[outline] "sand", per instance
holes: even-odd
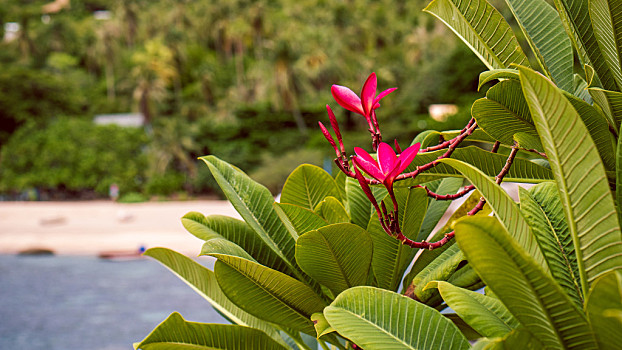
[[[179,219],[188,212],[195,211],[208,215],[215,214],[240,217],[228,201],[201,200],[201,201],[167,202],[154,202],[130,204],[122,204],[109,201],[55,202],[0,202],[0,254],[14,254],[27,249],[48,249],[59,255],[96,255],[102,252],[111,251],[134,252],[141,246],[148,248],[160,246],[167,247],[191,256],[196,256],[200,252],[202,241],[187,232]]]

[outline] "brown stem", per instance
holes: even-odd
[[[450,146],[456,139],[461,137],[464,134],[472,127],[475,122],[475,118],[471,118],[471,119],[464,128],[460,131],[459,135],[452,139],[445,141],[442,142],[437,145],[428,147],[420,150],[419,151],[418,153],[424,153],[446,148]],[[472,129],[469,133],[469,136],[472,132]],[[463,137],[460,142],[465,138]],[[442,139],[442,134],[441,137]]]
[[[472,190],[476,188],[472,185],[467,186],[462,190],[458,192],[455,194],[448,194],[444,195],[438,194],[428,189],[426,186],[417,185],[410,188],[420,187],[418,188],[424,188],[426,191],[428,196],[437,200],[452,200],[460,198],[472,191]]]

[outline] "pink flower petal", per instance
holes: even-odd
[[[391,146],[386,143],[382,142],[378,148],[377,154],[378,162],[380,170],[383,174],[388,175],[394,168],[397,162],[397,157]]]
[[[333,85],[331,88],[332,95],[337,103],[344,108],[353,112],[363,115],[365,115],[362,107],[361,100],[353,91],[346,87],[337,85]]]
[[[358,156],[352,158],[354,163],[362,170],[369,175],[378,180],[382,182],[385,178],[385,175],[379,170],[377,165],[374,160],[373,163],[366,160]]]
[[[400,161],[400,163],[398,175],[404,171],[412,162],[417,154],[420,148],[421,144],[417,142],[417,144],[411,146],[407,148],[400,154],[398,158]]]
[[[363,149],[359,147],[355,147],[354,150],[356,155],[361,158],[371,163],[375,163],[377,166],[377,161],[368,153]]]
[[[394,169],[388,173],[383,182],[383,183],[387,188],[388,189],[392,186],[395,179],[401,172],[399,169],[401,164],[400,160],[398,159]]]
[[[361,94],[361,99],[363,108],[365,115],[369,115],[371,111],[374,104],[374,98],[377,88],[377,81],[376,74],[372,73],[367,79],[363,86]]]
[[[380,93],[373,101],[374,105],[376,105],[381,99],[385,97],[389,94],[396,90],[398,88],[390,88]]]

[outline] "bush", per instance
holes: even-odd
[[[94,189],[98,195],[107,196],[109,186],[114,183],[119,186],[121,193],[140,190],[143,181],[146,158],[143,149],[148,140],[144,130],[114,126],[97,126],[89,121],[61,119],[42,130],[31,123],[17,131],[2,149],[0,156],[0,192],[21,191],[33,187],[41,189],[55,189],[71,192]]]
[[[306,163],[321,166],[323,161],[323,153],[318,150],[301,149],[289,152],[279,157],[272,154],[265,153],[262,159],[262,165],[257,168],[250,176],[256,181],[264,185],[275,195],[279,193],[285,181],[290,173],[301,164]]]
[[[168,173],[154,175],[149,178],[145,186],[145,192],[150,195],[162,195],[167,196],[172,194],[180,190],[183,186],[186,180],[186,175],[176,172],[166,172]]]

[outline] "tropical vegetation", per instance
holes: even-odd
[[[330,154],[318,133],[312,131],[323,112],[333,81],[351,84],[364,78],[376,66],[382,83],[400,87],[401,92],[382,107],[395,118],[385,124],[386,134],[411,138],[429,124],[453,128],[468,120],[468,103],[476,93],[477,77],[471,73],[483,65],[457,42],[443,26],[421,12],[422,0],[403,2],[395,0],[342,2],[300,0],[258,1],[237,0],[224,2],[168,0],[143,1],[97,0],[3,0],[0,15],[0,59],[0,193],[9,197],[35,187],[47,198],[104,196],[111,181],[119,185],[122,194],[137,191],[149,196],[183,191],[192,195],[220,191],[207,169],[196,158],[207,153],[229,160],[278,193],[287,175],[302,161],[321,165]],[[146,122],[141,156],[131,166],[139,171],[133,179],[114,179],[106,175],[97,175],[94,181],[60,181],[63,164],[44,161],[38,147],[11,147],[11,143],[35,144],[37,136],[26,131],[35,128],[51,138],[67,119],[86,121],[72,125],[88,135],[93,127],[88,124],[96,115],[131,112],[144,114]],[[441,124],[426,115],[431,103],[453,103],[461,106],[459,115]],[[349,113],[338,113],[344,129],[355,141],[364,124]],[[77,176],[87,178],[102,172],[95,166],[74,168]],[[67,137],[68,147],[97,152],[97,148]],[[33,165],[24,177],[25,168],[10,161],[18,156]],[[111,142],[111,152],[134,154]],[[120,131],[118,137],[133,138],[133,132]],[[393,28],[389,34],[376,29],[389,25]]]
[[[351,154],[331,107],[326,106],[332,132],[321,123],[319,127],[336,154],[335,164],[339,171],[334,176],[313,165],[301,165],[287,177],[279,202],[274,201],[268,190],[234,166],[212,155],[201,157],[243,220],[190,212],[181,220],[189,232],[205,241],[200,254],[217,258],[213,270],[168,248],[151,248],[145,254],[159,261],[196,290],[234,325],[219,325],[188,322],[175,312],[135,347],[143,349],[173,348],[222,349],[236,348],[299,349],[618,349],[622,339],[622,236],[620,229],[622,194],[621,143],[622,29],[619,25],[622,11],[613,0],[555,0],[555,8],[544,1],[506,0],[506,4],[533,54],[531,61],[505,18],[487,0],[434,0],[424,10],[444,22],[489,68],[480,75],[480,85],[496,82],[471,108],[472,119],[460,130],[426,131],[418,135],[403,152],[397,139],[392,146],[384,141],[380,127],[385,119],[380,105],[397,93],[390,89],[376,96],[377,76],[370,74],[359,95],[344,86],[334,85],[331,91],[338,105],[361,116],[369,128],[371,154],[362,145]],[[504,181],[534,184],[519,190],[517,203],[500,185]],[[461,198],[463,203],[451,213],[447,210],[452,201]],[[439,220],[446,212],[452,216],[444,223]]]

